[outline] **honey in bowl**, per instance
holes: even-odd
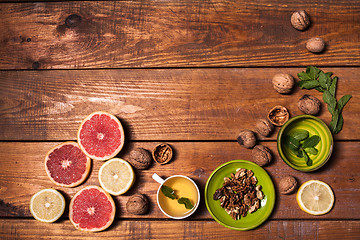
[[[164,195],[164,193],[160,190],[158,193],[158,202],[160,206],[164,213],[170,217],[180,219],[189,216],[192,212],[196,210],[199,200],[199,192],[194,182],[186,177],[180,176],[175,176],[167,179],[162,185],[169,187],[174,190],[174,193],[177,198],[182,198],[180,197],[188,198],[193,206],[193,209],[187,209],[184,204],[180,204],[177,199],[172,199]]]

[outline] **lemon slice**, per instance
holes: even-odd
[[[61,217],[65,209],[65,200],[61,193],[54,189],[43,189],[33,195],[30,201],[30,211],[34,218],[42,222],[47,222],[49,223],[54,222]]]
[[[332,209],[334,202],[334,195],[332,190],[330,186],[322,181],[316,180],[311,180],[302,184],[298,190],[296,198],[299,205],[302,210],[309,214],[316,215],[322,215],[328,213]]]
[[[129,190],[133,184],[135,180],[135,174],[130,164],[126,161],[122,159],[118,158],[114,158],[109,160],[102,165],[99,171],[99,181],[101,186],[104,190],[112,195],[117,196],[123,194]]]

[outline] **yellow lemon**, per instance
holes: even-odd
[[[298,190],[296,198],[299,205],[302,210],[309,214],[316,215],[322,215],[328,213],[332,209],[334,202],[334,195],[332,190],[330,186],[322,181],[316,180],[311,180],[302,184]]]
[[[65,200],[61,193],[54,189],[43,189],[33,195],[30,201],[30,211],[34,218],[42,222],[54,222],[61,217],[65,209]]]
[[[130,164],[126,161],[122,159],[118,158],[113,158],[104,163],[101,167],[99,171],[99,181],[101,186],[104,190],[112,195],[117,196],[123,194],[129,190],[133,184],[135,180],[135,174]]]

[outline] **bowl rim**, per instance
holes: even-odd
[[[278,133],[277,138],[277,146],[278,152],[281,158],[287,165],[296,170],[303,172],[309,172],[314,171],[322,167],[330,158],[332,154],[334,142],[332,133],[324,121],[317,117],[312,115],[308,115],[304,114],[305,115],[300,115],[290,118],[281,128]],[[319,122],[323,127],[327,133],[330,137],[330,147],[329,152],[327,156],[322,162],[319,166],[312,167],[305,169],[300,168],[297,166],[291,163],[285,156],[285,155],[282,150],[281,145],[281,138],[286,128],[293,122],[297,120],[304,118],[309,118]]]

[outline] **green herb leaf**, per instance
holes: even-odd
[[[310,80],[308,81],[299,81],[297,84],[300,88],[305,89],[309,89],[307,90],[312,89],[318,87],[320,87],[320,85],[319,81],[315,80]]]
[[[308,66],[310,67],[307,67],[306,72],[310,77],[310,78],[314,80],[318,78],[320,71],[317,67],[312,66]]]
[[[336,91],[336,87],[338,78],[336,77],[334,77],[330,86],[329,91],[332,96],[335,97]]]
[[[301,149],[299,149],[297,155],[297,157],[301,158],[305,157],[303,155],[303,150]]]
[[[300,142],[293,137],[288,135],[284,136],[284,137],[283,141],[285,145],[286,146],[296,154],[297,154],[300,147]]]
[[[162,193],[167,197],[173,199],[177,198],[176,197],[174,193],[174,190],[171,188],[164,185],[161,188]]]
[[[322,71],[320,71],[319,76],[319,82],[321,87],[328,90],[330,85],[328,87],[328,82],[329,82],[328,78],[324,72]]]
[[[338,122],[337,125],[334,130],[334,134],[335,134],[339,133],[342,129],[344,121],[342,114],[340,113],[338,118]]]
[[[190,200],[188,198],[180,197],[182,198],[178,199],[178,203],[180,204],[184,204],[186,209],[192,209],[194,207]]]
[[[304,149],[307,148],[315,147],[320,141],[322,139],[318,136],[316,135],[314,135],[304,141],[302,145],[302,146]]]
[[[338,106],[340,112],[343,108],[352,97],[352,95],[345,95],[338,101]]]
[[[293,132],[292,132],[291,136],[296,139],[296,140],[301,141],[309,137],[309,132],[306,130],[302,129],[298,129],[296,130]]]
[[[305,81],[311,80],[311,79],[308,74],[304,72],[301,72],[297,74],[300,80]]]
[[[305,151],[304,152],[304,156],[307,166],[312,166],[313,162],[309,157]]]
[[[335,134],[338,123],[340,112],[339,113],[338,108],[336,108],[333,113],[332,116],[332,117],[331,121],[329,125],[330,131],[334,134]]]
[[[325,90],[323,93],[323,98],[324,102],[328,104],[328,108],[329,112],[333,115],[336,108],[337,102],[335,98],[335,97],[332,96],[328,90]]]
[[[318,154],[318,150],[315,148],[311,147],[309,148],[305,148],[304,151],[309,154],[316,155]]]

